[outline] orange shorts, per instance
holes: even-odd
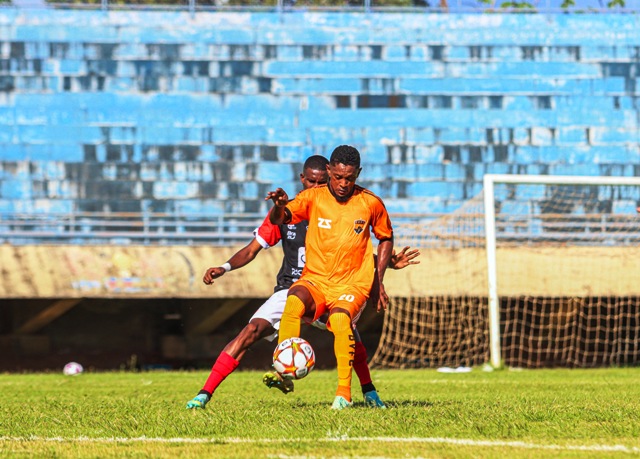
[[[316,306],[313,322],[327,312],[329,312],[335,308],[339,308],[348,311],[352,322],[356,321],[367,302],[368,292],[364,292],[360,289],[354,286],[334,284],[327,284],[316,280],[301,278],[291,286],[301,286],[307,289],[313,298]]]

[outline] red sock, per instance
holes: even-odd
[[[203,388],[203,390],[209,393],[213,393],[226,377],[234,371],[238,366],[240,362],[227,353],[223,351],[217,359]]]
[[[366,350],[362,342],[355,342],[355,352],[354,359],[353,368],[357,376],[360,381],[361,386],[372,382],[371,376],[367,362],[367,355]]]

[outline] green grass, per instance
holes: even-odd
[[[336,383],[336,371],[314,371],[309,377],[296,383],[296,391],[286,396],[261,384],[261,372],[236,372],[227,379],[205,411],[188,411],[184,407],[206,379],[206,372],[88,373],[75,377],[51,374],[0,375],[0,457],[239,457],[243,458],[342,457],[612,457],[640,456],[640,369],[503,371],[487,373],[477,370],[468,374],[442,374],[432,370],[374,370],[374,381],[389,409],[374,410],[364,407],[354,386],[355,407],[338,413],[329,409]]]

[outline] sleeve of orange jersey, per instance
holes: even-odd
[[[372,201],[372,222],[371,220],[372,231],[378,240],[382,240],[391,239],[393,236],[393,231],[390,219],[386,208],[381,200],[375,197]]]
[[[309,205],[311,198],[311,190],[303,190],[292,200],[287,203],[286,207],[291,213],[291,219],[288,223],[294,224],[304,220],[309,220]]]

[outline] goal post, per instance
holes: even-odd
[[[478,366],[489,362],[494,368],[502,365],[534,368],[559,366],[580,367],[640,364],[640,219],[636,209],[640,203],[640,177],[605,177],[486,174],[480,192],[440,218],[409,223],[401,222],[394,226],[397,246],[409,245],[421,250],[421,264],[402,272],[402,277],[421,276],[407,287],[407,294],[397,293],[385,315],[380,343],[372,359],[372,366],[399,368]]]
[[[495,184],[545,185],[594,186],[629,186],[640,187],[640,177],[634,177],[569,176],[486,174],[483,179],[483,183],[487,269],[488,308],[490,343],[490,363],[495,368],[499,368],[502,364],[500,340],[500,314],[497,277],[496,246],[496,220],[495,209],[496,205],[495,190]]]

